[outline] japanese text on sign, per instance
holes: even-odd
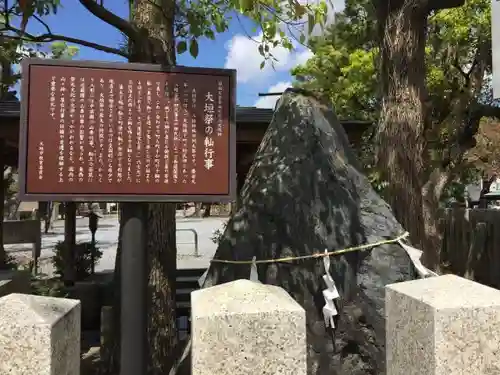
[[[30,100],[27,106],[26,158],[26,194],[53,195],[75,194],[79,196],[155,194],[160,195],[212,195],[228,196],[231,184],[230,157],[231,144],[230,129],[232,74],[212,75],[180,72],[173,74],[158,71],[126,70],[99,68],[80,68],[76,63],[72,66],[42,65],[31,65],[28,88],[34,92],[48,92],[45,100]],[[57,152],[47,152],[51,144],[56,147]],[[37,123],[45,123],[44,127],[39,127]]]

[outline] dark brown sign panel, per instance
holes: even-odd
[[[168,70],[156,65],[30,59],[23,62],[22,103],[20,143],[20,191],[22,200],[90,200],[113,201],[227,201],[235,198],[236,179],[235,164],[235,70],[178,67]]]

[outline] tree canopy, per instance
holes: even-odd
[[[427,170],[427,179],[435,167],[445,166],[448,172],[456,171],[455,167],[462,163],[465,153],[476,144],[474,137],[478,131],[481,118],[485,116],[500,116],[500,108],[494,105],[488,95],[488,77],[491,73],[491,6],[489,0],[467,0],[462,7],[432,11],[429,15],[425,55],[427,72],[426,78],[427,96],[425,103],[425,131]],[[376,15],[371,0],[347,0],[345,10],[322,38],[316,40],[311,44],[314,55],[307,63],[294,69],[293,74],[301,77],[301,85],[332,101],[340,117],[377,122],[380,111],[381,97],[381,76],[377,73],[380,59],[376,28]]]
[[[248,0],[207,0],[193,1],[187,0],[167,1],[151,0],[148,5],[159,10],[157,19],[153,20],[157,24],[164,22],[167,17],[167,8],[171,5],[175,7],[174,32],[177,53],[181,54],[187,51],[195,58],[199,55],[198,39],[202,38],[215,39],[217,34],[227,31],[231,22],[240,22],[240,17],[244,16],[253,21],[255,27],[252,31],[260,30],[263,36],[257,42],[257,47],[265,62],[275,60],[271,50],[279,45],[288,49],[293,49],[292,39],[296,36],[301,42],[305,41],[316,25],[324,26],[327,18],[329,0],[320,0],[312,2],[306,2],[298,0],[262,0],[258,1]],[[124,57],[130,57],[129,51],[120,48],[102,45],[84,40],[54,33],[44,20],[44,16],[54,13],[65,4],[58,0],[18,0],[0,5],[0,35],[6,40],[15,40],[36,43],[62,41],[92,48]],[[97,2],[93,0],[79,0],[80,4],[96,17],[113,26],[125,35],[130,43],[144,44],[143,49],[150,51],[157,44],[162,44],[166,42],[140,26],[118,16],[107,9],[104,1]],[[27,31],[31,22],[37,22],[45,28],[45,33],[34,34]],[[132,12],[134,1],[130,0],[129,5]],[[293,36],[286,29],[294,28]],[[308,28],[303,27],[307,22]]]

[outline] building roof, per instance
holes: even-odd
[[[20,116],[20,102],[16,100],[0,100],[0,117],[7,118],[15,118]]]
[[[265,108],[249,107],[237,106],[236,111],[236,118],[237,122],[246,123],[261,123],[268,124],[271,122],[274,110],[270,108]],[[340,122],[345,125],[347,124],[358,125],[364,125],[366,126],[371,124],[371,122],[358,120],[351,120],[341,119]]]
[[[237,106],[236,111],[236,121],[242,123],[267,124],[271,122],[274,110],[269,108],[246,107],[242,106]],[[0,100],[0,118],[10,118],[12,119],[20,117],[20,102],[16,100]],[[341,120],[341,123],[347,123],[355,125],[358,124],[367,126],[369,123],[365,121],[347,120]]]
[[[268,124],[271,122],[274,110],[267,108],[247,107],[237,106],[236,111],[236,118],[237,122],[254,123],[264,123]]]

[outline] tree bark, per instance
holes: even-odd
[[[207,203],[205,204],[204,205],[204,211],[202,215],[202,217],[210,217],[210,213],[212,205],[211,203]]]
[[[0,215],[1,213],[0,220],[0,270],[3,269],[8,268],[7,259],[7,254],[6,254],[3,242],[3,233],[4,211],[5,189],[4,172],[2,174],[0,181],[1,186],[0,187],[0,191],[2,192],[2,196],[0,199]],[[0,140],[0,170],[4,171],[5,160],[5,144],[4,140]]]
[[[427,250],[425,254],[425,260],[429,268],[431,268],[436,272],[440,273],[441,269],[441,251],[443,235],[439,227],[439,202],[446,187],[452,179],[454,171],[437,168],[431,174],[430,178],[423,187],[422,192],[423,204],[422,209]]]
[[[147,302],[147,329],[148,349],[146,358],[148,375],[167,375],[174,362],[173,354],[177,346],[177,337],[175,305],[176,242],[175,202],[165,204],[148,204],[147,247],[147,269],[148,279]],[[136,0],[131,10],[130,20],[141,32],[142,40],[129,40],[129,47],[131,51],[131,62],[154,63],[159,63],[167,66],[175,64],[175,47],[174,32],[175,0]],[[120,238],[117,251],[117,257],[115,265],[115,298],[113,310],[114,320],[112,350],[109,360],[109,364],[104,365],[107,374],[117,374],[119,370],[120,334],[119,330],[120,294],[120,268],[122,223],[120,223]]]
[[[63,280],[65,286],[74,286],[76,279],[75,250],[76,252],[76,202],[65,202],[64,244],[64,271]]]
[[[377,159],[380,169],[386,172],[385,178],[389,181],[387,198],[397,219],[410,233],[412,243],[426,250],[425,231],[423,208],[422,189],[424,137],[424,109],[423,105],[426,94],[425,85],[425,49],[428,9],[423,0],[400,0],[388,2],[382,1],[376,2],[381,50],[382,104],[377,137]]]

